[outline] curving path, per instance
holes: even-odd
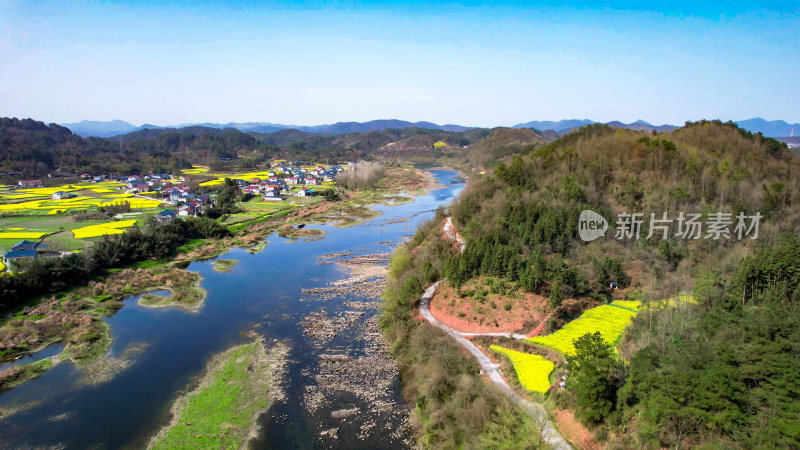
[[[484,335],[491,335],[508,336],[508,333],[461,333],[439,322],[431,313],[429,307],[430,302],[440,282],[436,282],[425,290],[420,303],[420,311],[423,317],[433,325],[441,329],[452,337],[476,358],[481,367],[495,386],[514,403],[526,410],[540,429],[542,438],[555,449],[560,450],[572,449],[571,445],[566,441],[557,429],[543,405],[525,400],[514,391],[498,371],[499,365],[492,362],[490,358],[481,351],[477,346],[463,336]],[[523,339],[525,335],[515,335],[514,339]]]
[[[492,332],[481,333],[463,332],[457,332],[462,336],[488,336],[505,337],[519,340],[526,339],[529,337],[523,334],[514,333]]]
[[[466,248],[466,244],[464,240],[458,236],[452,223],[452,218],[448,217],[443,228],[444,231],[449,238],[456,241],[460,244],[460,252],[463,253]]]

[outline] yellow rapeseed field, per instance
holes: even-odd
[[[0,239],[38,239],[47,234],[49,234],[45,231],[7,231],[5,232],[0,232]]]
[[[586,311],[577,319],[568,323],[558,331],[549,335],[530,338],[529,341],[555,349],[566,355],[575,355],[574,340],[588,333],[599,332],[605,341],[609,344],[616,344],[625,328],[637,313],[624,307],[612,305],[599,306]]]
[[[616,300],[612,302],[612,305],[614,305],[633,310],[638,311],[640,310],[641,304],[639,301],[627,300]]]
[[[108,206],[118,204],[124,201],[130,204],[131,208],[136,209],[158,208],[162,203],[161,200],[136,198],[128,198],[122,199],[118,198],[106,199],[102,199],[87,197],[77,197],[77,198],[58,200],[36,200],[18,203],[8,204],[0,204],[0,212],[21,212],[35,210],[72,209]]]
[[[74,237],[80,239],[90,238],[116,234],[122,234],[126,231],[122,228],[128,228],[132,226],[136,223],[136,219],[130,220],[120,221],[88,226],[72,230]]]
[[[216,179],[208,181],[200,183],[199,182],[199,186],[210,186],[221,185],[225,183],[224,179]]]
[[[495,345],[491,345],[491,349],[508,357],[514,368],[520,383],[527,389],[534,392],[545,393],[550,389],[550,382],[549,378],[555,366],[554,363],[539,355],[524,353],[501,347]]]

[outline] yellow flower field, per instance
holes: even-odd
[[[207,170],[203,169],[184,169],[183,168],[182,173],[188,175],[194,175],[203,174],[207,172]]]
[[[0,204],[0,212],[9,211],[20,212],[32,210],[74,209],[81,208],[109,206],[118,204],[122,201],[128,202],[132,208],[136,209],[157,208],[163,203],[160,200],[136,198],[127,198],[123,200],[118,198],[108,199],[101,199],[89,197],[77,197],[77,198],[58,200],[39,200],[10,204]]]
[[[527,340],[555,349],[566,355],[575,356],[575,351],[573,341],[587,333],[599,332],[605,341],[612,345],[616,344],[626,327],[637,313],[633,311],[612,305],[603,305],[586,311],[577,319],[568,323],[558,331],[546,336],[536,336]]]
[[[116,234],[122,234],[126,231],[122,229],[132,227],[136,222],[135,218],[134,220],[130,220],[120,221],[88,226],[72,230],[74,237],[80,239],[90,238]]]
[[[629,300],[616,300],[611,303],[612,305],[616,305],[624,308],[631,309],[637,311],[639,311],[641,306],[641,302],[637,301]]]
[[[221,185],[225,183],[223,179],[215,179],[217,180],[212,180],[200,183],[199,182],[199,186],[210,186]]]
[[[4,263],[0,260],[0,272],[3,272],[4,271],[6,267]]]
[[[128,198],[133,197],[133,194],[123,193],[119,193],[117,194],[111,194],[103,195],[100,197],[107,198]]]
[[[7,232],[0,232],[0,239],[38,239],[47,234],[49,234],[45,231],[9,231]]]
[[[514,368],[520,383],[527,389],[534,392],[545,393],[550,389],[550,382],[549,377],[555,367],[554,363],[539,355],[524,353],[500,347],[496,345],[491,345],[491,349],[508,357]]]
[[[648,307],[653,308],[662,308],[671,307],[682,304],[697,304],[697,300],[693,296],[689,295],[682,294],[675,297],[663,300],[651,302],[648,305]]]
[[[8,193],[10,194],[4,194],[0,195],[0,198],[12,200],[21,199],[25,199],[42,198],[49,197],[49,195],[25,194]]]

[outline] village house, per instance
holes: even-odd
[[[194,216],[196,212],[194,207],[189,204],[185,204],[178,207],[176,215],[180,217],[183,217]]]
[[[77,197],[76,196],[76,194],[62,191],[57,191],[52,194],[52,199],[55,200],[60,200]]]
[[[261,187],[257,185],[250,185],[242,189],[243,192],[247,194],[248,193],[254,195],[260,195],[261,193]]]
[[[160,223],[164,223],[169,222],[174,219],[175,219],[176,215],[176,211],[174,210],[163,210],[156,216],[156,220]]]
[[[43,243],[38,243],[26,240],[23,240],[10,248],[12,249],[2,254],[2,262],[8,267],[11,268],[13,264],[24,258],[36,258],[40,255],[38,249],[47,248],[47,245]]]
[[[264,196],[265,200],[282,200],[282,197],[280,195],[280,190],[276,188],[267,188],[264,192],[263,196]]]
[[[40,179],[35,179],[33,180],[19,180],[18,183],[18,187],[25,188],[31,188],[42,187],[42,183]]]

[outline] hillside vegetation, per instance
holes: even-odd
[[[0,179],[7,173],[14,174],[2,181],[9,184],[21,178],[44,177],[48,175],[105,174],[116,172],[123,174],[158,173],[178,174],[180,169],[199,164],[209,165],[215,170],[251,169],[279,159],[296,160],[325,163],[367,159],[434,164],[481,170],[489,160],[496,161],[499,157],[519,151],[525,145],[540,144],[553,139],[552,133],[544,135],[532,129],[469,129],[460,131],[420,128],[387,129],[339,134],[324,134],[288,129],[267,133],[243,132],[233,128],[215,128],[200,126],[180,128],[141,129],[124,135],[107,138],[83,138],[56,124],[47,124],[30,119],[0,118]]]
[[[553,332],[588,308],[621,296],[641,301],[643,306],[615,351],[598,335],[588,335],[576,344],[577,356],[569,358],[568,390],[552,397],[553,405],[570,408],[601,440],[626,447],[657,448],[709,444],[736,448],[800,446],[800,355],[800,241],[797,236],[800,196],[800,161],[784,144],[726,123],[701,121],[668,133],[650,133],[598,125],[586,126],[549,144],[517,148],[521,151],[497,165],[492,175],[473,180],[449,212],[468,244],[462,255],[429,229],[441,223],[425,226],[396,258],[411,260],[387,291],[384,324],[387,335],[410,374],[436,363],[413,356],[422,351],[412,338],[419,326],[409,314],[421,285],[443,277],[457,289],[468,280],[486,276],[507,280],[550,299],[546,331]],[[606,236],[589,243],[578,238],[578,217],[585,208],[602,214],[610,224]],[[615,239],[615,225],[620,213],[643,213],[640,239]],[[697,213],[703,226],[699,239],[678,236],[676,217]],[[708,224],[717,212],[731,214],[730,235],[714,239]],[[748,217],[761,214],[757,240],[752,229],[739,240],[735,229],[739,212]],[[665,237],[659,228],[648,238],[651,215],[673,219]],[[693,293],[695,301],[664,308],[662,300]],[[416,399],[431,395],[418,388]]]

